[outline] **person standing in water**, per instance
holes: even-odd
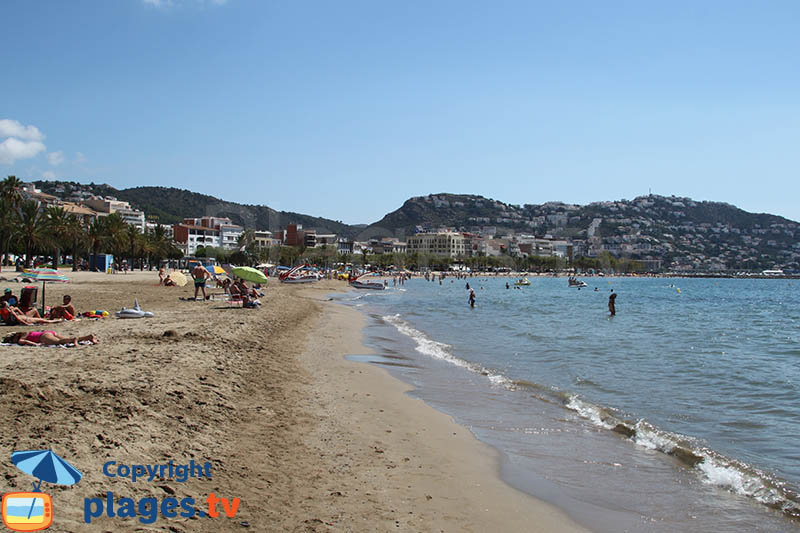
[[[617,294],[613,293],[613,289],[612,288],[612,293],[609,297],[608,306],[609,311],[611,316],[614,316],[616,314],[615,305],[615,301]]]
[[[468,301],[471,308],[474,308],[476,299],[474,289],[470,289],[470,291]]]

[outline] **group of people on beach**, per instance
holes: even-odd
[[[259,298],[264,294],[259,292],[260,285],[256,284],[253,288],[247,286],[246,282],[240,278],[231,279],[226,277],[225,279],[217,279],[217,288],[221,288],[228,297],[235,301],[242,301],[243,307],[252,308],[260,306]],[[191,270],[191,275],[194,285],[194,295],[193,299],[203,301],[211,299],[211,295],[206,291],[208,282],[214,278],[207,268],[198,262]],[[159,285],[170,286],[176,286],[176,284],[162,267],[159,271]],[[201,293],[203,298],[198,298]]]
[[[45,324],[53,324],[74,319],[77,314],[70,295],[64,295],[61,305],[55,306],[49,309],[44,317],[40,315],[37,309],[33,307],[28,308],[20,307],[19,302],[12,290],[7,288],[0,300],[0,319],[5,326],[33,326]],[[43,331],[15,332],[3,337],[3,343],[28,346],[51,345],[76,345],[82,342],[98,343],[97,338],[92,334],[84,336],[67,337],[50,330]]]

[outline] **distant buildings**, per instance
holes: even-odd
[[[92,209],[97,212],[100,216],[116,213],[127,223],[136,226],[139,230],[143,232],[145,228],[145,215],[143,211],[132,208],[128,202],[116,200],[114,197],[91,197],[83,200],[83,205]]]
[[[173,237],[175,242],[185,255],[195,255],[198,247],[211,247],[231,250],[239,248],[239,237],[244,233],[244,228],[235,224],[228,217],[215,217],[206,216],[199,218],[186,218],[183,223],[173,225]]]
[[[435,233],[420,233],[410,237],[407,240],[407,249],[408,253],[423,253],[427,254],[449,256],[454,258],[464,256],[466,251],[465,246],[465,240],[463,234],[454,232],[439,232]]]

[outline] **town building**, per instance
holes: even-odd
[[[438,232],[436,233],[421,233],[410,236],[407,240],[407,249],[408,253],[420,253],[456,257],[465,256],[465,238],[461,233],[449,232]]]
[[[97,212],[102,216],[117,213],[127,223],[136,226],[139,230],[143,232],[145,228],[145,216],[144,212],[134,208],[128,202],[120,201],[113,197],[103,197],[93,196],[82,201],[82,204],[92,209]]]

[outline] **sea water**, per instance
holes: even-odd
[[[432,282],[418,278],[384,291],[354,291],[338,298],[367,314],[366,343],[376,354],[364,360],[382,365],[415,387],[412,394],[447,413],[501,452],[500,474],[509,484],[560,507],[594,531],[791,531],[800,529],[800,295],[800,282],[781,280],[587,278],[588,288],[569,288],[565,278],[530,277],[531,286],[515,288],[513,279],[473,277]],[[616,293],[617,316],[609,316],[607,305],[610,292]],[[467,282],[476,291],[476,308],[468,306]]]

